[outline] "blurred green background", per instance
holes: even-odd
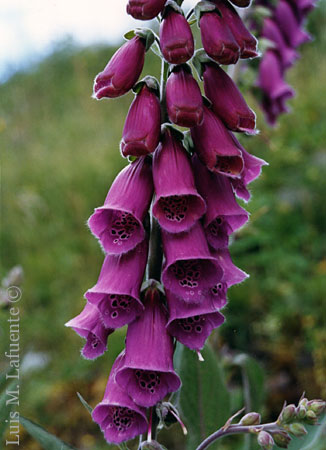
[[[85,224],[94,207],[101,205],[116,174],[127,162],[120,157],[118,146],[125,117],[132,98],[131,93],[118,100],[97,102],[91,98],[93,78],[104,66],[115,49],[105,47],[79,48],[68,40],[58,45],[50,56],[28,70],[14,75],[0,87],[0,133],[2,160],[1,279],[13,266],[21,265],[24,271],[23,296],[19,304],[21,311],[21,354],[27,355],[25,372],[22,379],[20,412],[80,449],[107,449],[100,432],[78,400],[76,390],[93,406],[101,399],[112,361],[123,347],[124,328],[110,337],[109,352],[95,362],[82,360],[79,351],[83,341],[63,324],[80,311],[84,303],[83,293],[95,283],[104,256]],[[297,401],[304,389],[309,398],[326,397],[326,316],[324,297],[326,293],[326,126],[326,67],[325,2],[321,2],[320,7],[311,14],[308,27],[316,40],[301,49],[302,58],[288,74],[288,81],[297,91],[297,97],[291,101],[292,113],[281,117],[277,129],[267,129],[257,104],[259,135],[254,138],[244,138],[243,143],[249,151],[269,162],[260,179],[252,184],[252,200],[247,207],[251,214],[250,223],[235,236],[231,250],[235,263],[250,274],[250,279],[230,290],[226,324],[210,339],[226,369],[228,385],[239,396],[239,379],[229,367],[228,360],[241,351],[257,358],[266,375],[265,419],[275,418],[284,400]],[[0,350],[2,356],[9,346],[8,309],[2,308],[0,312]],[[172,432],[165,432],[163,442],[170,449],[182,448],[181,433],[175,426]],[[149,52],[143,72],[158,75],[159,64],[155,56]],[[33,450],[42,448],[22,430],[22,449]],[[254,99],[249,97],[248,102],[254,107]],[[2,358],[0,370],[6,369]]]

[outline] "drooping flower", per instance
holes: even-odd
[[[93,234],[99,238],[101,244],[106,252],[116,254],[130,251],[140,242],[144,239],[145,233],[143,225],[143,221],[147,213],[153,194],[153,187],[150,158],[145,157],[141,157],[123,169],[115,179],[108,193],[103,206],[96,208],[94,213],[89,219],[88,224]]]
[[[106,255],[97,283],[90,289],[85,294],[86,299],[91,303],[97,306],[101,314],[105,326],[111,328],[117,328],[129,323],[137,317],[142,311],[144,307],[140,299],[140,287],[143,280],[147,259],[147,255],[148,249],[147,240],[143,240],[137,247],[125,254],[119,255]]]
[[[161,126],[161,117],[160,102],[156,92],[150,86],[145,80],[143,85],[133,101],[130,107],[125,123],[123,131],[122,138],[120,145],[121,152],[125,157],[130,156],[142,156],[153,152],[157,146],[159,141]]]
[[[190,67],[187,65],[181,65],[175,67],[168,78],[166,85],[166,104],[169,117],[174,124],[185,127],[191,127],[200,124],[203,119],[203,103],[200,89],[196,81],[192,76]]]
[[[124,390],[120,388],[116,381],[116,374],[123,363],[124,355],[123,351],[117,358],[113,365],[102,401],[95,407],[92,413],[92,418],[100,427],[105,437],[108,442],[118,444],[124,441],[129,440],[147,431],[148,425],[145,409],[136,405]]]
[[[180,64],[184,63],[190,59],[194,52],[194,40],[190,26],[183,14],[178,12],[170,6],[165,9],[164,17],[160,26],[160,48],[165,59],[172,64]]]
[[[205,64],[203,75],[205,94],[212,103],[212,108],[215,113],[224,123],[230,130],[252,133],[254,134],[256,118],[255,114],[248,106],[237,86],[225,71],[216,64],[210,63]]]
[[[126,42],[123,46],[118,49],[102,72],[97,75],[94,82],[94,97],[99,100],[104,97],[113,98],[121,96],[127,93],[137,81],[143,69],[145,54],[145,43],[144,39],[138,36],[134,36],[133,38]]]
[[[205,202],[196,190],[192,168],[186,152],[181,143],[174,137],[169,129],[165,130],[164,135],[160,144],[154,155],[153,162],[153,178],[156,196],[153,208],[153,214],[164,229],[170,232],[175,233],[185,231],[192,227],[197,220],[203,215],[206,209]]]
[[[304,21],[309,12],[316,7],[316,0],[290,0],[300,24]]]
[[[200,301],[202,297],[204,289],[212,286],[221,279],[223,273],[215,258],[211,256],[206,240],[204,232],[198,221],[189,231],[177,234],[172,234],[162,230],[163,247],[166,258],[162,274],[162,279],[164,286],[174,294],[186,301]]]
[[[166,394],[176,391],[181,385],[180,379],[173,369],[173,340],[166,330],[167,314],[158,291],[154,286],[147,289],[144,300],[145,309],[142,315],[129,325],[126,338],[126,350],[125,359],[122,366],[117,372],[116,379],[121,388],[131,397],[133,401],[139,405],[147,407],[155,405],[159,401],[163,400]]]
[[[200,22],[199,21],[202,41],[204,49],[209,56],[220,64],[234,64],[238,61],[240,54],[240,49],[230,29],[224,20],[219,15],[217,12],[207,12],[201,15]]]
[[[277,24],[285,37],[288,43],[291,47],[295,48],[311,40],[311,36],[304,30],[301,27],[291,7],[288,2],[284,0],[280,0],[278,3],[274,12],[274,19]]]
[[[211,299],[207,297],[203,298],[202,302],[198,303],[193,303],[185,302],[179,299],[169,291],[166,291],[166,295],[169,311],[169,320],[167,324],[167,328],[168,332],[184,345],[194,350],[199,350],[203,348],[206,340],[214,329],[220,326],[225,320],[223,315],[219,312]]]
[[[226,24],[229,28],[232,34],[240,49],[240,58],[244,59],[257,57],[258,55],[257,47],[258,43],[257,39],[254,37],[246,27],[237,12],[231,4],[226,0],[213,0],[217,6],[222,15],[222,20],[224,20]]]
[[[86,339],[86,343],[81,352],[86,359],[94,359],[103,354],[106,350],[108,337],[114,330],[105,327],[101,319],[99,311],[97,307],[87,302],[82,312],[78,315],[66,323],[65,326],[73,328],[77,334]]]
[[[204,106],[204,119],[201,125],[197,125],[191,129],[191,135],[195,146],[195,150],[202,162],[212,171],[232,177],[239,177],[243,169],[243,161],[241,152],[234,143],[228,131],[223,123],[208,107]]]
[[[275,49],[278,53],[282,62],[283,68],[288,68],[292,66],[294,62],[298,59],[299,56],[297,52],[287,44],[280,30],[275,22],[269,18],[264,19],[264,24],[262,32],[262,37],[266,38],[275,43]]]
[[[193,155],[193,162],[196,184],[199,192],[205,200],[207,205],[207,209],[204,217],[203,224],[207,240],[211,247],[218,249],[223,248],[228,246],[229,235],[244,225],[248,220],[248,213],[242,208],[238,204],[235,199],[230,178],[211,172],[201,163],[196,155]]]
[[[213,250],[212,253],[219,263],[223,270],[223,276],[222,281],[226,283],[227,287],[228,288],[236,284],[242,283],[245,279],[249,277],[249,275],[237,267],[233,262],[231,258],[230,253],[228,248],[222,248],[224,249]]]
[[[127,6],[127,13],[136,19],[141,20],[149,20],[154,18],[162,11],[165,4],[167,0],[129,0]]]

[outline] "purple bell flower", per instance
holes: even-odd
[[[167,394],[178,390],[181,384],[180,380],[173,368],[173,341],[166,329],[167,317],[167,313],[162,303],[158,289],[150,287],[146,292],[144,302],[145,309],[143,314],[128,326],[126,341],[126,351],[124,363],[117,373],[116,379],[121,388],[131,397],[134,402],[141,406],[148,407],[152,406],[163,399]]]
[[[137,35],[124,44],[113,56],[103,71],[97,75],[94,82],[93,95],[98,100],[105,97],[109,98],[113,98],[121,96],[127,93],[134,85],[137,81],[143,69],[145,54],[145,41]]]
[[[196,81],[192,75],[189,66],[185,65],[174,68],[167,81],[166,86],[166,104],[169,117],[172,122],[180,126],[186,127],[190,127],[201,124],[203,117],[203,103],[200,89]]]
[[[171,64],[182,64],[189,60],[194,55],[194,40],[190,26],[183,14],[177,12],[172,8],[168,7],[160,26],[160,48],[165,59]]]
[[[208,108],[204,105],[204,119],[202,124],[196,126],[191,129],[191,135],[195,146],[195,150],[201,160],[211,171],[232,177],[239,177],[243,169],[243,160],[241,152],[234,143],[228,131],[222,121]]]
[[[257,57],[258,55],[257,47],[258,43],[257,39],[254,37],[246,27],[237,12],[229,2],[225,0],[213,0],[217,6],[222,15],[222,20],[224,20],[226,24],[229,28],[235,39],[240,49],[240,58],[244,59]]]
[[[118,444],[124,441],[129,440],[147,431],[148,425],[145,408],[140,407],[136,405],[124,390],[120,388],[116,381],[116,374],[123,363],[124,355],[123,351],[117,358],[113,365],[102,401],[95,407],[92,413],[92,418],[100,427],[108,443]]]
[[[158,148],[154,154],[153,163],[153,177],[156,195],[153,207],[153,215],[156,217],[162,228],[172,233],[176,233],[188,230],[205,213],[206,207],[205,202],[196,190],[194,178],[191,165],[185,150],[180,142],[172,135],[171,131],[167,129]]]
[[[128,14],[136,19],[141,20],[149,20],[154,18],[162,11],[167,0],[129,0],[126,9]]]
[[[230,29],[222,17],[221,18],[217,12],[207,12],[202,15],[200,19],[200,29],[203,46],[207,54],[216,61],[221,64],[234,64],[238,61],[240,54],[240,49]]]
[[[200,301],[202,297],[204,289],[212,286],[221,279],[223,273],[215,258],[211,256],[206,240],[204,232],[200,224],[198,222],[187,232],[176,234],[168,233],[162,230],[163,247],[166,258],[162,275],[162,280],[165,287],[173,293],[185,301]]]
[[[212,252],[213,256],[216,258],[223,270],[223,275],[222,282],[226,283],[227,287],[228,288],[236,284],[242,283],[246,279],[250,276],[236,266],[234,264],[231,258],[230,253],[228,248],[223,248]]]
[[[140,287],[143,280],[147,259],[148,245],[146,239],[135,248],[126,254],[118,255],[106,255],[97,283],[90,289],[86,292],[85,296],[87,300],[97,306],[101,314],[105,326],[109,328],[119,328],[135,319],[142,311],[144,307],[140,299]]]
[[[107,195],[104,205],[95,209],[95,211],[89,219],[88,224],[91,231],[95,236],[99,238],[101,244],[106,252],[114,254],[118,254],[130,251],[140,242],[145,238],[145,231],[143,225],[143,221],[147,213],[153,194],[153,185],[150,158],[142,157],[125,167],[118,175],[114,181]]]
[[[66,323],[65,326],[70,327],[80,336],[86,339],[86,343],[81,352],[86,359],[94,359],[103,354],[107,348],[107,342],[108,336],[115,330],[106,328],[105,327],[100,316],[99,310],[93,305],[87,302],[82,312],[78,315]]]
[[[274,12],[274,19],[284,36],[286,40],[291,47],[295,48],[311,40],[311,36],[308,33],[301,29],[300,25],[289,3],[284,0],[280,0]]]
[[[262,37],[266,38],[270,40],[275,43],[276,48],[275,49],[278,53],[282,62],[283,68],[287,68],[291,67],[296,60],[297,60],[299,56],[297,52],[287,44],[280,30],[275,22],[271,19],[268,18],[264,20],[264,24],[262,32]]]
[[[255,129],[256,117],[254,112],[250,109],[238,88],[231,78],[222,68],[215,64],[210,63],[205,65],[203,76],[205,93],[206,95],[212,103],[212,108],[214,112],[224,123],[230,130],[251,133],[255,133]]]
[[[201,303],[186,303],[176,297],[171,293],[167,291],[166,295],[169,311],[169,320],[167,324],[167,328],[168,332],[184,345],[191,349],[199,351],[203,348],[206,340],[214,329],[222,325],[225,319],[223,315],[217,310],[211,299],[204,297]]]
[[[302,24],[306,17],[312,9],[313,10],[316,6],[316,0],[290,0],[300,24]]]
[[[193,162],[196,184],[199,192],[205,200],[207,205],[207,210],[204,219],[203,224],[207,240],[210,246],[216,249],[227,247],[229,235],[244,225],[248,220],[248,213],[238,205],[235,199],[230,179],[222,175],[211,172],[201,163],[196,155],[193,156]]]
[[[156,94],[144,83],[144,84],[140,91],[136,96],[131,105],[125,122],[122,138],[120,145],[121,152],[124,157],[130,156],[142,156],[153,152],[157,146],[159,142],[161,127],[161,115],[160,102]]]

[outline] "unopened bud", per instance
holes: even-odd
[[[301,437],[307,434],[307,432],[304,426],[300,423],[297,422],[290,425],[289,428],[290,433],[297,437]]]
[[[300,400],[299,405],[299,406],[303,406],[306,407],[308,403],[308,399],[304,397]]]
[[[317,416],[312,410],[308,410],[306,414],[305,421],[309,424],[314,425],[317,421],[318,420]]]
[[[162,424],[166,427],[168,427],[173,424],[177,422],[178,422],[181,427],[184,434],[185,435],[187,434],[187,430],[185,426],[180,418],[178,410],[169,402],[163,402],[158,404],[156,407],[156,412]]]
[[[150,441],[146,441],[141,444],[140,449],[143,450],[164,450],[164,446],[163,448],[157,441],[153,441],[154,440]]]
[[[255,412],[252,412],[247,414],[241,419],[240,424],[245,426],[256,425],[257,425],[261,423],[261,418],[260,414]]]
[[[296,410],[296,414],[297,418],[301,420],[305,418],[307,411],[305,407],[301,405],[299,405]]]
[[[291,404],[287,406],[281,411],[280,417],[280,421],[283,423],[288,423],[292,421],[296,416],[296,409],[295,405]]]
[[[288,446],[291,440],[291,438],[287,432],[279,430],[281,431],[272,434],[275,443],[278,447],[283,448],[288,448]]]
[[[262,431],[259,432],[257,440],[259,445],[265,450],[269,450],[273,448],[274,444],[274,441],[272,436],[267,432],[262,430]]]
[[[312,400],[307,403],[307,408],[312,411],[318,416],[319,415],[324,411],[326,406],[326,402],[322,400],[318,399],[319,400]]]

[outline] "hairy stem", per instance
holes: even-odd
[[[161,275],[161,271],[163,255],[161,239],[161,233],[159,225],[157,221],[154,217],[151,211],[150,218],[151,223],[150,234],[149,248],[148,267],[147,278],[156,280],[156,281],[160,282]]]

